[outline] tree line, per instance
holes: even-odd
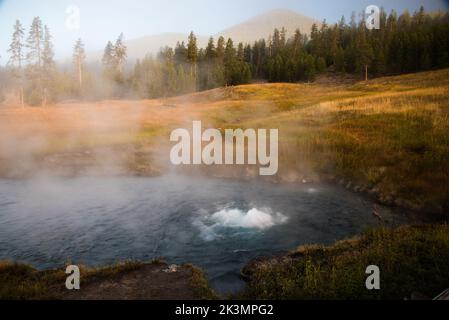
[[[38,101],[43,105],[47,104],[49,98],[53,96],[53,82],[56,71],[56,65],[54,59],[54,54],[50,31],[48,27],[44,25],[39,17],[35,17],[32,22],[28,35],[25,40],[25,30],[20,21],[16,21],[9,50],[10,58],[8,64],[12,76],[16,81],[19,87],[19,99],[22,106],[25,104],[25,99],[34,104]]]
[[[44,104],[62,97],[99,99],[129,97],[148,98],[165,97],[224,86],[230,86],[250,83],[255,81],[284,82],[312,81],[321,73],[330,71],[372,77],[449,67],[449,13],[426,14],[423,7],[412,15],[406,10],[400,16],[393,10],[389,15],[382,9],[380,13],[380,30],[367,30],[363,16],[358,22],[354,13],[347,24],[344,17],[337,23],[330,25],[324,20],[320,25],[314,24],[310,33],[304,33],[299,29],[289,38],[285,29],[276,29],[268,39],[259,39],[252,44],[236,43],[231,39],[210,38],[205,48],[199,48],[196,36],[192,31],[186,42],[178,42],[175,48],[165,47],[155,56],[150,55],[136,61],[133,67],[126,63],[127,51],[122,33],[115,42],[109,41],[104,50],[101,73],[87,67],[84,45],[80,38],[75,44],[73,50],[73,67],[68,70],[58,70],[54,61],[54,55],[50,32],[38,17],[34,18],[26,39],[24,29],[18,20],[15,25],[10,48],[9,72],[22,104]]]
[[[153,97],[174,95],[197,90],[205,90],[223,86],[245,84],[253,81],[286,82],[312,81],[321,73],[331,70],[336,72],[373,77],[449,67],[449,13],[426,14],[423,7],[412,15],[406,10],[399,16],[394,10],[388,15],[382,8],[380,12],[380,29],[368,30],[363,16],[358,22],[353,12],[349,23],[343,16],[338,23],[330,25],[323,21],[320,25],[314,24],[310,33],[303,33],[298,28],[289,39],[285,29],[276,29],[269,38],[256,41],[251,45],[240,43],[236,45],[232,39],[218,38],[216,43],[212,37],[205,48],[198,49],[196,36],[191,33],[186,44],[182,42],[177,44],[175,48],[164,47],[155,58],[149,56],[137,62],[129,77],[131,86],[141,97]]]

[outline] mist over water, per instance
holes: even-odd
[[[161,256],[171,263],[192,263],[204,268],[214,288],[221,293],[234,292],[242,288],[243,283],[239,278],[239,270],[248,261],[259,256],[278,254],[291,250],[300,245],[314,243],[330,244],[337,240],[355,235],[380,223],[371,215],[373,204],[367,200],[336,186],[324,185],[279,185],[264,183],[168,175],[156,178],[119,177],[109,178],[87,177],[66,179],[0,180],[0,260],[7,259],[29,263],[38,268],[63,267],[67,262],[97,266],[127,260],[150,260]],[[392,214],[387,208],[380,208],[381,215],[392,225],[408,222],[407,218],[397,213]]]

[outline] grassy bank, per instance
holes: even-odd
[[[320,246],[304,246],[283,257],[256,260],[241,271],[250,279],[248,289],[239,297],[254,299],[409,299],[415,296],[433,298],[449,287],[449,225],[428,226],[417,227],[402,227],[396,230],[378,229],[367,232],[355,239],[342,241],[328,247]],[[365,272],[368,265],[376,265],[380,268],[381,290],[370,291],[365,288],[365,281],[368,276]]]
[[[351,85],[325,84],[299,85],[275,84],[242,86],[228,90],[229,103],[217,102],[216,113],[208,112],[210,121],[216,127],[280,128],[280,163],[279,179],[286,181],[324,179],[337,182],[354,191],[369,192],[384,204],[395,205],[417,211],[447,214],[449,205],[449,70],[443,70],[395,77],[388,77]]]
[[[279,172],[274,179],[285,182],[330,180],[339,183],[352,190],[369,193],[385,204],[395,205],[416,211],[447,215],[449,206],[449,69],[436,71],[382,78],[353,84],[334,78],[311,84],[260,84],[223,88],[170,99],[135,101],[107,101],[94,103],[62,104],[45,108],[26,108],[0,107],[0,176],[19,177],[42,172],[65,175],[88,174],[134,174],[152,176],[169,171],[170,131],[174,128],[191,128],[192,120],[203,120],[203,128],[276,128],[280,129]],[[257,168],[237,166],[230,167],[201,167],[196,172],[220,176],[254,178],[259,175]]]
[[[342,241],[328,247],[315,245],[301,247],[284,256],[257,259],[249,264],[241,271],[249,281],[246,290],[233,298],[239,299],[388,299],[433,298],[449,287],[449,225],[404,226],[394,230],[383,228],[371,230],[356,238]],[[174,272],[167,272],[169,266],[160,260],[149,263],[131,262],[109,267],[96,269],[81,267],[81,291],[69,291],[64,288],[66,274],[61,270],[38,271],[27,265],[2,262],[0,266],[0,299],[32,299],[36,300],[57,299],[189,299],[214,299],[218,297],[210,288],[208,282],[201,270],[191,265],[178,266]],[[365,286],[365,281],[368,276],[365,272],[367,265],[379,265],[381,290],[377,291],[368,291]]]
[[[65,287],[66,275],[63,269],[39,271],[27,265],[8,262],[0,262],[0,300],[69,300],[138,299],[213,299],[217,296],[210,288],[202,271],[196,267],[191,265],[176,266],[174,271],[170,270],[169,266],[163,261],[156,260],[149,263],[135,262],[129,262],[107,267],[97,268],[80,267],[81,281],[80,285],[81,290],[68,291]]]

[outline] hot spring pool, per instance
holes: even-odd
[[[326,185],[279,185],[267,183],[173,176],[168,175],[156,178],[139,178],[135,177],[50,179],[46,178],[23,181],[0,180],[0,260],[9,259],[28,263],[38,268],[51,268],[64,266],[66,262],[96,266],[127,260],[149,260],[163,256],[169,263],[192,263],[204,269],[213,287],[220,293],[234,292],[242,288],[244,284],[239,277],[239,269],[250,260],[259,256],[279,254],[303,244],[317,243],[328,244],[340,239],[352,236],[380,223],[371,214],[373,205],[370,201],[336,186]],[[380,206],[379,211],[390,224],[400,224],[408,222],[407,218]]]

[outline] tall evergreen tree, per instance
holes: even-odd
[[[214,41],[213,37],[210,37],[205,51],[205,55],[206,61],[210,62],[214,60],[216,57],[216,53]]]
[[[46,94],[44,89],[43,62],[44,40],[44,28],[40,17],[35,17],[32,22],[27,40],[27,44],[28,52],[26,56],[28,62],[27,71],[27,77],[29,81],[29,94],[28,99],[31,104],[39,104],[44,105],[46,102]]]
[[[44,26],[44,37],[42,55],[42,75],[43,95],[43,99],[42,103],[44,107],[48,100],[50,91],[54,91],[54,80],[56,69],[54,58],[54,53],[53,46],[51,40],[52,38],[48,26]]]
[[[117,70],[120,76],[124,75],[123,74],[123,70],[124,66],[127,56],[127,47],[124,45],[123,40],[123,33],[121,33],[117,39],[114,48],[114,56],[116,64],[118,69]]]
[[[25,50],[24,35],[25,30],[19,20],[17,20],[14,26],[14,30],[11,43],[8,52],[10,53],[10,57],[8,65],[12,67],[14,76],[18,79],[19,85],[19,98],[21,106],[24,107],[24,103],[23,72],[23,63],[25,59],[24,48]]]
[[[198,53],[197,39],[193,32],[191,32],[188,38],[187,51],[187,59],[190,64],[191,76],[196,77],[197,73],[197,69]]]
[[[27,44],[28,52],[26,57],[29,63],[40,68],[42,65],[42,56],[44,37],[44,31],[42,23],[40,17],[34,17],[29,33],[27,40]]]
[[[185,45],[184,41],[182,42],[177,42],[177,44],[174,53],[174,58],[176,63],[179,64],[183,64],[187,63],[187,49]]]
[[[104,75],[107,77],[112,78],[115,76],[117,68],[117,61],[115,55],[115,48],[111,41],[108,41],[108,42],[104,50],[103,59],[102,57],[102,62],[104,70]]]
[[[225,41],[224,37],[220,36],[217,42],[216,55],[220,62],[223,62],[224,57],[225,53]]]
[[[78,80],[78,83],[80,92],[81,92],[83,85],[83,72],[84,72],[86,56],[85,52],[84,45],[81,39],[78,39],[75,44],[73,51],[73,61]]]

